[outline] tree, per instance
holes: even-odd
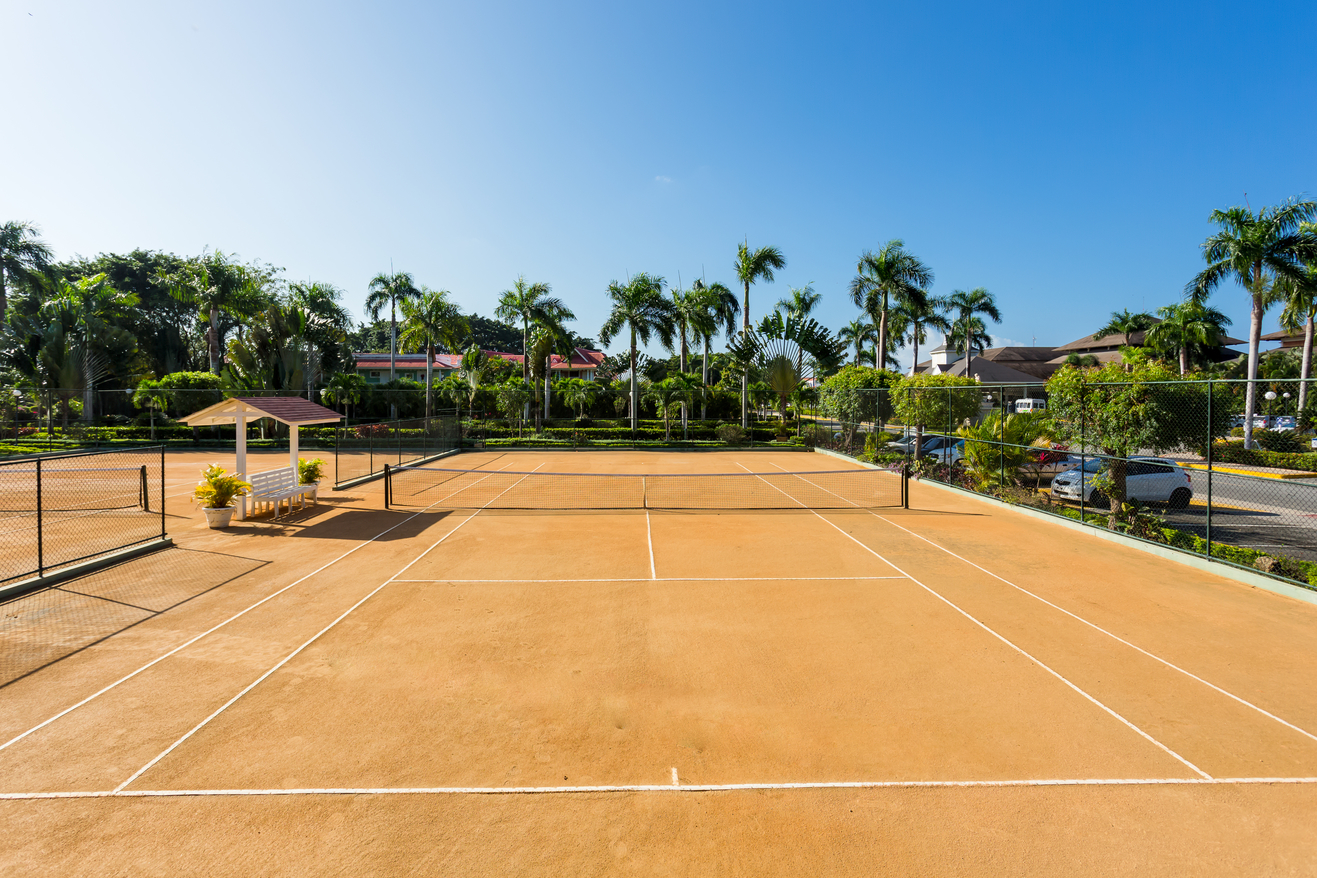
[[[156,437],[155,428],[155,415],[158,410],[162,412],[167,408],[169,401],[169,393],[161,387],[160,382],[154,379],[148,378],[140,381],[131,399],[137,408],[148,408],[150,413],[150,440],[154,441]]]
[[[222,382],[221,377],[211,372],[199,371],[197,372],[173,372],[162,377],[159,382],[160,387],[170,395],[170,414],[177,418],[201,410],[222,400]]]
[[[862,366],[857,363],[843,368],[823,381],[819,388],[819,407],[822,414],[839,422],[842,428],[845,447],[852,447],[857,429],[864,424],[870,424],[876,430],[894,413],[890,389],[900,381],[901,377],[898,373]]]
[[[255,264],[245,265],[218,251],[187,261],[182,267],[159,275],[158,280],[175,299],[197,306],[202,317],[208,322],[207,341],[211,372],[220,375],[227,327],[221,325],[223,314],[234,320],[252,316],[271,300],[270,290],[279,269]]]
[[[469,327],[458,306],[449,299],[450,293],[445,290],[429,290],[423,288],[419,296],[402,300],[403,328],[399,341],[403,348],[422,348],[426,355],[426,366],[425,417],[431,417],[433,410],[432,400],[433,366],[437,347],[457,348],[469,332]]]
[[[552,358],[555,354],[568,360],[573,352],[570,333],[558,321],[550,320],[538,324],[532,329],[530,351],[527,359],[531,365],[531,381],[534,386],[543,388],[542,403],[542,417],[547,419],[550,415],[551,394]]]
[[[136,350],[136,341],[129,332],[117,324],[139,301],[136,295],[113,289],[104,273],[72,282],[60,280],[54,295],[42,308],[46,313],[59,314],[65,332],[77,341],[84,361],[82,380],[84,394],[83,415],[89,422],[94,416],[95,384],[100,377],[114,373],[116,364],[125,363]]]
[[[952,433],[964,422],[977,416],[981,408],[982,396],[979,382],[971,377],[942,374],[918,374],[902,378],[892,390],[895,417],[902,423],[916,428],[917,443],[921,444],[925,427]]]
[[[1020,483],[1019,474],[1020,469],[1038,460],[1038,454],[1045,449],[1034,449],[1035,443],[1052,438],[1051,420],[1045,412],[1031,412],[1008,414],[999,409],[988,414],[981,424],[961,427],[956,433],[964,440],[963,462],[969,475],[979,491],[1000,490]]]
[[[994,297],[986,288],[979,287],[969,291],[955,290],[946,300],[946,309],[955,316],[955,322],[960,331],[960,344],[957,348],[966,354],[967,368],[974,355],[975,342],[990,341],[986,335],[986,327],[982,319],[984,316],[999,324],[1002,318]],[[979,351],[985,349],[979,344]]]
[[[1290,277],[1282,278],[1278,283],[1280,293],[1284,296],[1285,306],[1281,316],[1281,326],[1290,332],[1304,332],[1304,343],[1301,358],[1301,380],[1298,390],[1297,411],[1303,412],[1307,407],[1309,379],[1312,375],[1312,365],[1314,334],[1314,318],[1317,314],[1317,263],[1311,262],[1304,266],[1303,279],[1299,280]],[[1303,228],[1309,234],[1317,234],[1317,226],[1309,224]]]
[[[510,421],[516,420],[518,427],[518,435],[521,435],[521,425],[525,410],[532,394],[525,380],[518,381],[513,377],[498,386],[496,393],[496,403],[501,413]]]
[[[706,285],[701,278],[693,283],[693,289],[700,292],[701,298],[712,320],[713,331],[700,333],[702,348],[701,383],[707,387],[710,383],[709,363],[710,357],[709,344],[719,327],[730,341],[735,331],[736,322],[740,312],[740,305],[736,297],[727,286],[719,282]],[[707,419],[707,394],[701,396],[701,419]]]
[[[889,343],[888,313],[892,305],[913,301],[918,302],[926,299],[925,289],[933,283],[933,273],[923,262],[906,250],[902,239],[889,240],[878,252],[864,250],[858,262],[856,276],[851,280],[850,295],[853,303],[865,311],[877,328],[877,367],[885,370]]]
[[[5,320],[8,306],[8,284],[9,280],[28,281],[46,271],[53,257],[52,251],[40,238],[40,229],[33,222],[9,221],[0,226],[0,324]]]
[[[596,383],[580,378],[565,378],[555,384],[558,392],[565,403],[576,410],[578,420],[584,418],[584,410],[592,404],[600,389]]]
[[[388,305],[390,312],[390,381],[396,381],[396,357],[398,350],[397,311],[400,302],[421,297],[421,289],[416,286],[413,276],[405,272],[378,273],[368,284],[368,295],[365,303],[366,309],[372,320],[379,320],[384,306]]]
[[[1146,345],[1152,349],[1177,358],[1181,376],[1186,374],[1192,361],[1203,354],[1207,349],[1218,346],[1225,329],[1232,321],[1223,312],[1191,299],[1177,304],[1157,308],[1157,313],[1161,320],[1147,330]]]
[[[673,317],[676,329],[675,334],[679,357],[679,372],[686,376],[688,369],[688,344],[693,339],[701,338],[706,340],[717,331],[717,320],[714,311],[718,304],[716,295],[699,283],[688,290],[670,289]],[[683,405],[682,416],[684,425],[686,418],[686,410]]]
[[[546,283],[528,283],[523,276],[519,276],[513,287],[501,293],[496,310],[496,315],[504,320],[521,323],[523,360],[522,369],[523,381],[529,382],[529,365],[530,332],[532,324],[560,324],[566,320],[574,319],[574,315],[561,300],[551,296],[551,286]]]
[[[296,306],[274,303],[252,317],[248,328],[229,341],[227,362],[222,374],[226,389],[237,391],[267,391],[302,392],[306,387],[306,363],[309,344],[307,337],[311,319],[309,314]]]
[[[742,335],[748,335],[750,331],[750,286],[760,280],[771,283],[774,279],[774,270],[779,270],[785,267],[786,259],[778,248],[771,246],[762,247],[756,250],[750,250],[747,241],[739,245],[734,267],[738,281],[743,284],[744,294],[742,309]],[[748,428],[749,385],[749,374],[742,375],[742,429]]]
[[[639,412],[638,341],[647,344],[656,334],[665,347],[671,347],[676,328],[676,322],[671,303],[662,295],[663,277],[642,273],[632,277],[625,285],[615,280],[610,283],[607,292],[611,305],[610,313],[600,330],[601,341],[605,346],[625,330],[629,332],[630,372],[630,417],[632,430],[637,429]]]
[[[785,316],[804,320],[814,311],[821,299],[821,295],[814,290],[812,282],[801,288],[790,288],[789,296],[778,301],[776,309]]]
[[[352,329],[352,316],[341,303],[342,291],[332,284],[320,282],[294,282],[289,285],[288,303],[308,313],[307,339],[308,343],[307,385],[309,390],[319,384],[322,376],[327,373],[333,374],[351,365],[351,352],[347,344],[348,335]]]
[[[873,324],[866,322],[862,316],[845,325],[838,333],[838,338],[849,346],[853,346],[855,355],[854,362],[858,367],[861,363],[867,351],[865,344],[876,341],[876,329]]]
[[[467,399],[469,411],[474,412],[476,397],[482,384],[491,373],[491,361],[478,345],[473,344],[464,352],[457,375],[467,387]]]
[[[953,348],[962,353],[971,350],[983,351],[994,344],[994,339],[988,333],[984,321],[978,317],[971,317],[965,320],[958,320],[951,328],[948,339]],[[970,360],[967,356],[967,365]]]
[[[933,329],[948,333],[952,327],[945,315],[946,303],[942,300],[925,293],[924,298],[908,298],[896,306],[894,316],[906,326],[902,340],[908,339],[913,347],[911,374],[918,366],[918,357],[919,345],[927,340],[927,330]]]
[[[1225,280],[1234,280],[1244,288],[1251,300],[1251,310],[1244,428],[1245,448],[1253,448],[1253,419],[1256,409],[1256,387],[1262,323],[1266,312],[1277,299],[1272,282],[1285,277],[1297,282],[1302,281],[1307,263],[1317,263],[1317,239],[1303,224],[1317,217],[1317,201],[1291,199],[1276,207],[1262,207],[1256,214],[1248,207],[1237,207],[1212,212],[1210,219],[1220,230],[1203,242],[1202,249],[1207,265],[1186,287],[1186,297],[1203,299]]]
[[[1209,407],[1202,382],[1180,380],[1165,364],[1138,357],[1129,372],[1118,362],[1085,371],[1064,365],[1047,383],[1049,412],[1058,438],[1086,449],[1095,447],[1106,458],[1108,473],[1109,526],[1116,526],[1126,500],[1127,457],[1142,453],[1158,454],[1178,448],[1200,446],[1228,430],[1233,408],[1229,403],[1229,385],[1220,384],[1211,388],[1214,397]]]
[[[1110,320],[1095,332],[1092,337],[1096,342],[1112,335],[1121,335],[1123,339],[1123,345],[1128,346],[1130,342],[1130,335],[1135,332],[1147,330],[1154,325],[1155,321],[1152,315],[1143,312],[1137,313],[1131,313],[1127,308],[1119,312],[1112,312]]]
[[[368,390],[368,385],[364,378],[353,372],[340,372],[331,376],[326,386],[322,392],[323,399],[331,405],[343,405],[345,417],[350,415],[350,406],[359,404]]]
[[[746,372],[754,370],[771,389],[778,402],[781,419],[780,435],[785,432],[788,415],[788,401],[819,373],[833,370],[844,357],[845,347],[815,320],[792,317],[784,318],[782,312],[774,312],[762,320],[756,331],[735,340],[729,347],[729,354],[744,366]]]
[[[648,385],[644,395],[647,400],[654,402],[664,421],[665,439],[671,439],[670,419],[672,415],[679,411],[693,400],[694,388],[691,381],[687,376],[679,374]]]

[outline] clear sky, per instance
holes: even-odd
[[[736,244],[777,245],[789,260],[775,283],[752,290],[753,316],[810,280],[823,295],[820,318],[835,330],[856,315],[845,292],[859,253],[898,236],[936,273],[935,294],[984,285],[997,295],[1006,320],[991,332],[999,343],[1062,344],[1094,330],[1114,308],[1149,309],[1173,302],[1199,266],[1211,210],[1247,201],[1254,207],[1317,190],[1317,90],[1313,47],[1317,2],[972,3],[562,2],[371,3],[0,0],[0,78],[5,82],[0,140],[0,220],[34,220],[61,258],[143,248],[195,255],[206,246],[283,266],[289,278],[334,282],[359,317],[368,278],[392,265],[485,315],[518,274],[547,282],[577,313],[576,332],[597,336],[609,280],[644,270],[687,284],[697,275],[731,284]],[[1226,286],[1213,299],[1247,333],[1243,292]]]

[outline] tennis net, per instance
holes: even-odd
[[[148,483],[148,465],[70,468],[47,465],[38,468],[13,467],[0,470],[6,490],[0,493],[0,515],[34,513],[40,508],[45,512],[106,511],[128,509],[150,510]]]
[[[688,474],[619,474],[489,471],[393,466],[386,467],[386,506],[456,509],[610,510],[627,509],[737,510],[778,509],[842,509],[905,506],[908,486],[902,473],[879,470],[856,469],[839,471]]]

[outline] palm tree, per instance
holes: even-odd
[[[1301,379],[1298,390],[1297,411],[1304,412],[1307,403],[1309,379],[1312,373],[1312,354],[1314,338],[1314,318],[1317,313],[1317,264],[1307,264],[1305,268],[1304,281],[1296,281],[1291,278],[1285,278],[1277,282],[1278,291],[1284,296],[1285,307],[1280,320],[1282,328],[1291,333],[1304,332],[1304,343],[1300,365]]]
[[[385,304],[390,308],[390,382],[396,380],[396,357],[398,350],[397,313],[400,302],[421,297],[421,290],[416,286],[413,276],[406,272],[378,273],[368,284],[368,294],[365,304],[367,312],[373,321],[378,321]]]
[[[1093,334],[1092,338],[1096,341],[1118,334],[1123,336],[1123,346],[1128,346],[1130,342],[1130,337],[1134,332],[1145,331],[1151,328],[1156,322],[1150,314],[1142,312],[1138,313],[1131,313],[1127,308],[1119,312],[1112,312],[1110,320]]]
[[[743,284],[744,294],[742,309],[742,336],[748,335],[750,330],[750,306],[749,302],[750,286],[757,281],[774,282],[774,270],[779,270],[785,267],[786,261],[784,256],[778,248],[767,245],[751,252],[747,241],[738,246],[737,258],[734,265],[738,280]],[[748,372],[742,375],[742,429],[748,429],[749,389]]]
[[[322,393],[323,398],[331,405],[343,405],[345,416],[350,416],[351,406],[359,404],[368,388],[367,381],[355,372],[342,372],[332,375]]]
[[[878,252],[866,251],[862,253],[857,266],[857,273],[850,284],[850,293],[853,303],[865,311],[877,327],[877,368],[885,370],[889,341],[888,312],[891,307],[910,301],[921,301],[927,297],[924,290],[933,283],[933,273],[922,261],[905,250],[903,241],[899,239],[889,240]]]
[[[679,370],[682,375],[687,374],[688,362],[688,345],[692,338],[706,338],[717,331],[717,325],[712,309],[714,302],[709,293],[702,285],[693,285],[689,291],[676,288],[670,290],[673,317],[676,329],[675,338],[679,362]],[[683,424],[685,424],[687,415],[685,404],[683,404],[682,412]]]
[[[557,383],[558,390],[564,402],[576,410],[578,419],[584,418],[584,409],[592,404],[600,389],[599,385],[581,378],[567,378]]]
[[[448,350],[457,350],[470,329],[458,306],[449,299],[450,293],[445,290],[429,290],[423,288],[419,297],[405,299],[400,303],[404,320],[400,343],[403,348],[423,348],[426,354],[426,369],[425,414],[428,419],[432,414],[433,365],[437,348],[442,346]]]
[[[960,343],[957,349],[963,349],[966,355],[966,369],[968,370],[972,359],[976,341],[980,342],[979,351],[984,350],[982,343],[991,344],[991,340],[986,333],[986,325],[980,316],[988,318],[999,324],[1002,318],[994,297],[986,288],[980,287],[969,291],[956,290],[946,299],[945,306],[949,312],[956,315],[956,324],[960,331]]]
[[[529,382],[529,354],[530,331],[532,324],[551,324],[576,319],[574,315],[561,300],[551,296],[551,286],[547,283],[528,283],[523,276],[519,276],[513,287],[501,293],[495,313],[498,317],[511,322],[520,322],[523,330],[523,356],[522,371],[523,381]]]
[[[652,336],[657,335],[665,347],[670,347],[676,330],[676,322],[671,302],[663,296],[663,278],[642,273],[633,277],[625,284],[614,281],[610,283],[607,292],[612,304],[610,312],[600,331],[601,342],[606,346],[625,329],[629,331],[630,371],[630,419],[633,432],[638,426],[639,387],[637,361],[638,342],[648,344]]]
[[[1188,371],[1192,354],[1217,345],[1224,334],[1224,328],[1232,322],[1223,312],[1192,300],[1158,308],[1157,313],[1161,320],[1147,330],[1146,341],[1151,348],[1175,354],[1178,358],[1180,375],[1185,375]]]
[[[83,378],[84,404],[83,417],[90,422],[94,416],[95,384],[98,378],[113,371],[115,355],[135,350],[136,342],[130,333],[118,325],[130,309],[140,304],[137,294],[120,292],[113,287],[104,272],[72,282],[60,280],[55,294],[47,303],[50,311],[60,313],[68,335],[79,343],[85,362]]]
[[[1248,207],[1237,207],[1213,211],[1209,219],[1221,228],[1201,246],[1207,265],[1186,287],[1186,296],[1205,299],[1208,293],[1227,279],[1234,279],[1248,292],[1252,305],[1251,312],[1244,426],[1246,448],[1252,448],[1252,427],[1256,406],[1256,387],[1262,323],[1267,310],[1278,298],[1272,282],[1284,278],[1302,281],[1307,263],[1317,263],[1317,238],[1303,227],[1317,216],[1317,201],[1291,199],[1276,207],[1263,207],[1256,214]]]
[[[906,331],[901,334],[903,338],[908,338],[913,347],[911,375],[917,369],[919,345],[927,340],[927,331],[931,329],[946,333],[951,331],[951,325],[945,315],[946,302],[925,292],[923,299],[909,298],[896,307],[894,316],[905,325]]]
[[[665,439],[671,439],[670,421],[673,411],[678,408],[682,409],[692,401],[695,389],[690,379],[683,374],[670,376],[662,381],[650,383],[645,391],[645,398],[653,402],[664,420]]]
[[[34,223],[11,221],[0,226],[0,323],[4,322],[7,310],[7,279],[28,280],[45,271],[54,257],[52,251],[40,238],[40,230]]]
[[[791,288],[788,297],[778,301],[776,308],[786,316],[804,320],[816,309],[822,296],[813,289],[812,282],[801,288]]]
[[[958,352],[964,353],[970,350],[977,350],[982,351],[994,344],[994,340],[987,332],[986,325],[982,318],[975,316],[965,320],[959,320],[952,326],[949,336],[949,341]]]
[[[702,382],[706,389],[709,384],[709,348],[712,337],[720,326],[728,339],[734,334],[740,310],[740,305],[736,297],[727,286],[719,282],[715,282],[706,286],[702,279],[693,282],[693,290],[699,290],[714,326],[714,331],[701,333],[701,339],[703,347],[702,360]],[[701,396],[702,411],[701,418],[707,420],[707,393]]]
[[[876,338],[876,329],[873,324],[865,321],[862,316],[854,320],[842,327],[838,334],[838,338],[849,346],[853,346],[855,354],[855,364],[860,365],[867,350],[865,346],[867,342],[873,342]]]
[[[467,386],[468,410],[473,413],[476,396],[484,379],[490,370],[488,358],[478,345],[472,344],[464,353],[458,371],[458,376]]]
[[[197,305],[202,316],[208,321],[207,341],[211,372],[220,374],[226,333],[235,321],[231,320],[221,327],[221,317],[244,318],[253,315],[269,302],[266,289],[273,277],[272,272],[241,264],[218,250],[187,262],[176,272],[158,275],[157,279],[175,299]]]

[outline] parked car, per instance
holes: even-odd
[[[1287,432],[1294,431],[1297,427],[1297,419],[1293,416],[1288,416],[1282,415],[1271,418],[1272,425],[1271,430]]]
[[[1193,495],[1192,480],[1187,470],[1170,460],[1152,457],[1135,457],[1128,460],[1126,472],[1126,491],[1128,499],[1148,503],[1163,503],[1174,510],[1188,507]],[[1108,500],[1094,488],[1093,481],[1099,474],[1107,471],[1109,465],[1106,459],[1094,458],[1086,461],[1082,466],[1073,468],[1056,476],[1052,481],[1051,494],[1057,499],[1079,502],[1082,493],[1084,503],[1096,506],[1107,506]]]
[[[939,436],[928,437],[921,448],[920,455],[926,457],[931,456],[942,464],[953,465],[960,463],[964,456],[964,440],[953,436],[949,437]]]

